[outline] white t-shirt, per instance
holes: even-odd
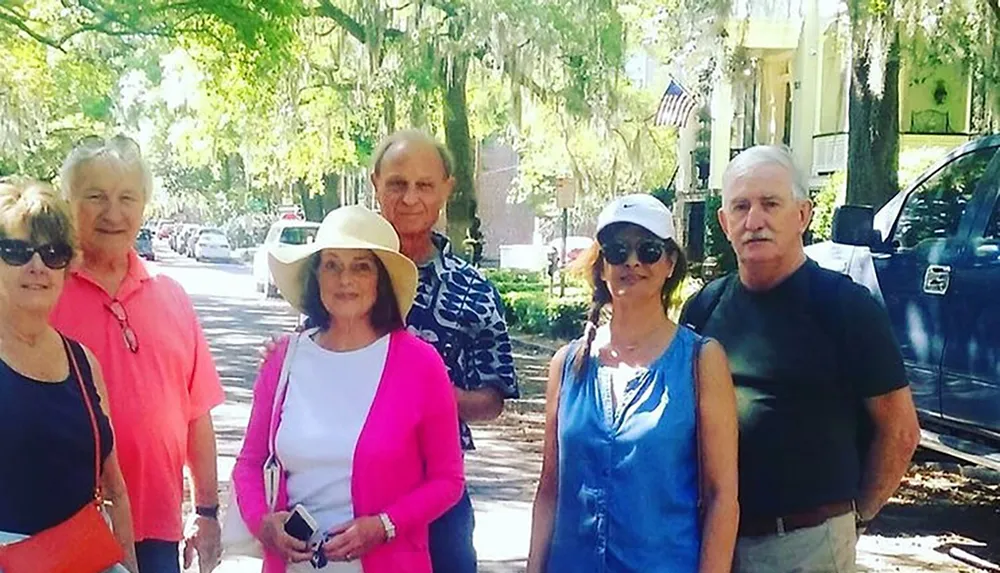
[[[300,502],[316,520],[320,531],[313,541],[319,541],[325,532],[354,518],[351,490],[352,465],[356,445],[374,399],[387,357],[389,338],[388,334],[365,348],[347,352],[335,352],[322,348],[307,336],[303,336],[292,359],[281,421],[276,438],[277,454],[288,475],[289,508]],[[341,573],[358,573],[362,571],[359,560],[348,563],[331,563],[321,570]],[[289,573],[317,571],[307,562],[288,567]]]

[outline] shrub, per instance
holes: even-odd
[[[699,291],[705,282],[696,276],[687,275],[680,287],[675,291],[670,303],[670,307],[668,310],[668,315],[674,322],[678,321],[682,309],[685,302]]]
[[[555,338],[572,338],[581,335],[589,302],[586,297],[578,296],[561,298],[548,296],[546,292],[509,292],[501,294],[505,308],[505,312],[508,325],[530,334],[538,334]]]
[[[810,227],[813,242],[825,241],[830,239],[833,216],[836,207],[844,203],[846,192],[846,172],[835,172],[826,182],[813,198],[814,204],[813,218]]]
[[[494,285],[501,294],[512,292],[541,292],[548,288],[549,279],[547,275],[536,271],[524,271],[509,269],[489,269],[483,271],[485,275]]]
[[[713,276],[720,276],[736,270],[736,259],[733,250],[718,221],[716,214],[721,205],[721,196],[719,192],[715,191],[707,194],[705,201],[705,212],[706,242],[705,247],[706,265],[710,257],[715,263]]]

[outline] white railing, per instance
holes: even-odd
[[[815,177],[832,173],[838,171],[846,170],[848,154],[848,133],[832,133],[813,136],[813,157],[811,175]]]
[[[732,16],[737,19],[773,19],[777,20],[784,19],[797,19],[805,16],[805,2],[801,0],[735,0],[732,4]]]

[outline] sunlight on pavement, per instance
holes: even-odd
[[[505,561],[517,559],[526,559],[529,546],[531,515],[531,504],[526,502],[504,501],[478,501],[473,497],[473,504],[476,510],[475,517],[474,544],[480,561]]]
[[[857,573],[873,573],[890,571],[896,573],[929,573],[933,572],[950,573],[971,573],[978,570],[964,565],[947,555],[936,550],[941,543],[941,538],[933,536],[920,536],[895,538],[865,535],[858,541]]]

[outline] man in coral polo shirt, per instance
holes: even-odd
[[[220,381],[192,304],[183,289],[170,278],[149,273],[133,249],[151,187],[150,174],[134,141],[120,136],[110,140],[86,139],[68,157],[61,173],[61,185],[72,206],[78,229],[82,258],[66,280],[65,289],[51,316],[52,325],[93,350],[103,369],[120,462],[131,500],[140,573],[179,573],[179,543],[184,537],[181,513],[183,493],[183,467],[187,464],[192,474],[197,517],[185,545],[185,562],[188,567],[197,553],[201,573],[212,571],[220,559],[215,435],[209,410],[225,400]]]

